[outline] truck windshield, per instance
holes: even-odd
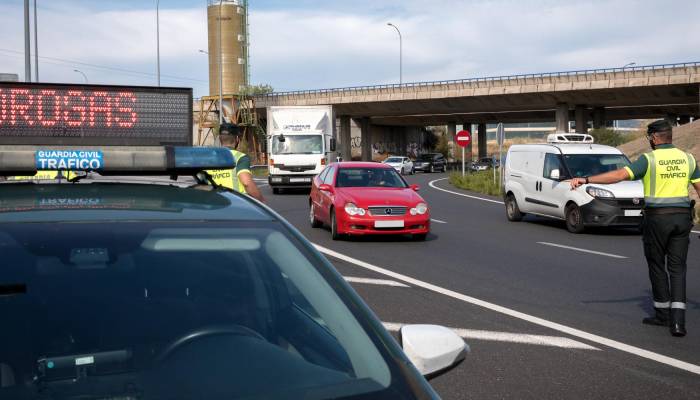
[[[569,172],[575,177],[581,177],[590,176],[615,170],[629,165],[630,163],[626,156],[613,154],[566,154],[563,157]]]
[[[284,135],[284,141],[280,141],[280,135],[275,135],[272,140],[272,154],[322,154],[323,148],[322,135]]]

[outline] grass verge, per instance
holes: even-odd
[[[501,189],[498,180],[498,175],[495,184],[493,177],[493,171],[481,171],[479,172],[472,172],[462,177],[461,173],[452,173],[449,178],[449,182],[454,186],[458,188],[472,191],[488,195],[497,196],[501,196]]]

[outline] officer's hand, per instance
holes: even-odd
[[[585,183],[586,182],[585,178],[574,178],[569,181],[571,186],[571,190],[574,190]]]

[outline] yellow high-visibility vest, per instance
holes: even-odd
[[[690,206],[689,192],[688,187],[690,183],[690,179],[696,168],[696,161],[692,155],[676,148],[657,149],[644,155],[648,162],[647,170],[643,179],[645,202],[646,206],[657,207],[671,204],[676,205]]]
[[[204,171],[211,176],[213,180],[217,185],[238,191],[239,193],[246,194],[245,186],[242,184],[238,178],[238,174],[242,172],[251,172],[246,169],[238,170],[238,167],[233,169],[211,170]],[[245,154],[236,150],[230,150],[237,165],[240,159],[245,156]]]
[[[8,176],[7,179],[10,180],[17,180],[15,181],[24,180],[30,181],[35,180],[52,180],[57,179],[58,175],[58,171],[37,171],[36,175],[30,176]]]

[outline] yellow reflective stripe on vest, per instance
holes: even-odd
[[[235,190],[243,194],[246,194],[245,186],[239,181],[237,174],[238,170],[234,169],[217,170],[207,170],[206,173],[210,175],[212,179],[217,185],[228,188],[232,190]],[[230,150],[236,163],[245,155],[244,153],[234,150]]]
[[[689,205],[690,201],[688,197],[688,186],[692,172],[691,167],[691,156],[684,152],[675,148],[668,149],[658,149],[652,152],[644,154],[647,159],[648,163],[647,171],[643,180],[645,201],[646,205],[654,206],[674,204],[683,205]]]

